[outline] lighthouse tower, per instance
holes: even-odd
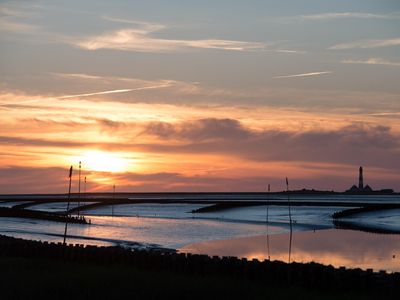
[[[359,172],[359,185],[358,187],[360,191],[364,190],[363,177],[363,169],[360,165]]]

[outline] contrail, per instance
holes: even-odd
[[[316,72],[306,73],[291,75],[286,75],[273,77],[274,79],[285,78],[303,77],[314,76],[328,74],[334,73],[331,71],[324,71],[322,72]]]
[[[100,95],[118,93],[124,93],[133,91],[137,91],[149,89],[154,89],[166,87],[168,87],[172,84],[162,84],[164,85],[160,85],[152,86],[142,87],[130,89],[124,89],[112,90],[99,92],[80,94],[72,95],[68,95],[57,97],[57,99],[65,99],[79,97],[87,97],[96,95]]]

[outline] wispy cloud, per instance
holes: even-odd
[[[110,83],[115,82],[120,82],[138,84],[144,85],[171,84],[178,83],[178,81],[170,80],[145,80],[137,78],[126,77],[114,76],[103,76],[91,74],[81,73],[49,73],[52,75],[68,79],[89,80],[93,80],[97,81]]]
[[[161,30],[166,28],[166,26],[158,23],[146,22],[137,20],[133,20],[113,17],[105,15],[101,17],[103,18],[102,19],[112,22],[125,24],[129,24],[141,27],[146,31],[144,32],[152,31],[156,31]]]
[[[307,15],[303,15],[299,17],[300,19],[310,21],[326,21],[338,19],[352,18],[365,19],[400,19],[400,13],[398,12],[391,13],[385,14],[379,14],[360,12],[333,12],[328,13],[324,13]]]
[[[35,15],[34,11],[33,6],[25,7],[19,5],[15,5],[15,4],[11,2],[7,2],[0,5],[0,31],[6,32],[19,33],[33,33],[39,31],[40,27],[36,25],[28,23],[27,19]]]
[[[375,65],[379,65],[396,66],[400,66],[400,62],[394,62],[381,58],[368,58],[370,59],[362,60],[354,60],[352,59],[342,60],[341,63],[348,64],[358,64]]]
[[[281,53],[292,54],[303,54],[307,52],[303,50],[285,49],[267,49],[266,44],[255,42],[248,42],[227,40],[213,39],[208,39],[206,40],[162,40],[165,41],[172,41],[176,43],[180,43],[182,47],[202,48],[227,50],[246,51],[251,51],[251,50]],[[106,15],[101,17],[104,19],[111,22],[134,25],[138,27],[142,28],[142,33],[146,34],[167,29],[168,27],[162,24],[132,20],[122,18],[118,18],[112,17]],[[139,29],[135,29],[136,31]]]
[[[142,52],[173,52],[196,48],[201,49],[213,49],[237,51],[248,51],[261,50],[265,48],[264,43],[216,39],[190,40],[185,40],[165,39],[152,37],[151,34],[164,28],[164,27],[151,24],[140,24],[140,28],[136,29],[123,29],[97,36],[95,36],[76,41],[77,40],[70,40],[71,43],[77,47],[89,50],[108,49]]]
[[[162,84],[164,85],[149,86],[130,89],[124,89],[112,90],[97,92],[92,93],[88,93],[72,95],[68,95],[57,97],[57,99],[64,99],[75,98],[88,97],[97,95],[101,95],[119,93],[124,93],[128,92],[146,90],[151,89],[155,89],[168,87],[171,85],[169,84]]]
[[[193,82],[181,81],[170,79],[162,79],[148,80],[130,77],[112,76],[104,76],[95,74],[77,73],[49,73],[52,75],[66,80],[85,81],[95,85],[94,89],[103,90],[124,90],[128,84],[130,88],[129,91],[145,90],[149,90],[158,88],[171,87],[173,86],[176,93],[191,94],[199,91],[200,82]],[[165,94],[163,93],[162,97],[165,98]]]
[[[29,33],[37,31],[39,28],[38,26],[21,22],[13,21],[8,19],[2,18],[0,18],[0,31],[5,31],[15,33]]]
[[[90,50],[107,49],[111,49],[140,52],[173,52],[191,49],[214,49],[236,51],[248,51],[263,50],[267,46],[263,43],[218,39],[210,39],[188,40],[166,39],[151,36],[156,32],[166,29],[166,26],[161,24],[116,18],[104,16],[102,18],[109,21],[133,25],[134,28],[126,28],[96,36],[84,38],[80,40],[70,39],[68,42],[80,48]]]
[[[390,39],[360,40],[347,43],[338,44],[331,47],[328,49],[337,50],[341,50],[359,48],[365,49],[366,48],[374,48],[381,47],[396,46],[400,45],[400,38],[392,38],[394,39]]]
[[[331,71],[323,71],[319,72],[315,72],[305,73],[290,75],[286,75],[272,77],[275,79],[286,78],[288,78],[304,77],[315,76],[329,74],[334,73]]]
[[[39,28],[39,26],[27,23],[25,21],[27,17],[31,16],[32,12],[29,12],[25,10],[18,9],[14,7],[8,3],[6,4],[0,4],[0,31],[4,31],[16,33],[28,33],[37,31]]]

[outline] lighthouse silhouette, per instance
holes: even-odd
[[[361,165],[359,168],[359,184],[358,186],[359,190],[364,190],[363,177],[363,169]]]
[[[361,165],[359,168],[359,179],[358,186],[357,186],[354,184],[350,189],[346,190],[346,192],[351,193],[366,193],[373,192],[372,188],[368,185],[368,184],[364,186],[363,173],[363,168]]]

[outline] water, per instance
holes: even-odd
[[[65,212],[68,205],[68,202],[53,202],[51,203],[44,203],[31,206],[29,206],[29,209],[34,210],[46,211],[51,212]],[[69,207],[69,209],[72,209],[78,207],[78,202],[70,202]],[[80,206],[90,204],[94,202],[85,202],[83,201],[79,203]]]
[[[69,224],[68,235],[73,237],[74,242],[96,245],[104,245],[104,243],[120,245],[129,245],[135,242],[142,244],[150,244],[157,247],[173,248],[174,249],[193,243],[206,240],[226,239],[234,237],[247,236],[255,234],[264,234],[266,231],[266,225],[240,223],[222,222],[212,220],[190,219],[177,218],[177,219],[156,218],[138,217],[126,217],[92,216],[90,218],[93,225]],[[0,233],[8,235],[38,240],[62,241],[62,235],[64,231],[64,224],[46,221],[14,218],[2,218]],[[276,233],[287,232],[287,228],[271,227],[271,232]],[[70,238],[68,242],[72,243]]]
[[[374,269],[375,271],[384,270],[391,272],[400,272],[400,235],[387,235],[367,233],[358,231],[346,230],[329,229],[327,230],[307,231],[293,233],[292,239],[291,258],[291,262],[301,262],[306,263],[311,261],[337,267],[344,266],[350,268]],[[250,259],[254,259],[263,260],[268,258],[267,239],[265,235],[216,241],[207,241],[194,244],[181,248],[180,251],[201,254],[224,256],[231,256],[244,257]],[[284,261],[288,262],[289,256],[289,234],[269,235],[270,255],[270,259]]]
[[[400,209],[390,209],[386,210],[373,212],[365,212],[354,215],[346,219],[347,222],[372,228],[394,230],[400,230]]]
[[[283,206],[275,205],[269,207],[268,218],[269,222],[267,227],[266,219],[267,208],[263,194],[245,195],[223,194],[170,194],[167,199],[161,199],[162,195],[145,195],[160,202],[178,197],[184,199],[207,198],[210,204],[182,203],[151,203],[129,204],[99,207],[82,212],[86,218],[91,220],[91,225],[69,224],[67,242],[94,245],[118,245],[134,248],[169,248],[214,255],[233,255],[242,257],[266,259],[266,233],[271,241],[271,259],[287,260],[289,223],[287,197],[282,195]],[[294,230],[292,253],[293,260],[301,262],[315,261],[338,266],[358,267],[391,270],[400,270],[397,259],[400,255],[397,251],[400,247],[398,235],[384,235],[372,234],[356,231],[334,229],[331,216],[335,212],[349,207],[335,206],[292,206],[291,210]],[[16,218],[0,218],[0,234],[30,239],[63,242],[64,224],[55,222]],[[400,209],[366,213],[353,216],[349,221],[378,228],[400,229]],[[303,196],[291,196],[291,200],[302,201],[345,202],[392,203],[400,203],[400,196],[355,196],[343,195]],[[212,197],[227,200],[259,200],[261,205],[237,208],[205,213],[192,213],[193,210],[212,204]],[[66,210],[67,202],[55,202],[33,205],[29,209],[53,212]],[[0,206],[7,207],[28,202],[28,197],[20,201],[0,202]],[[106,195],[91,198],[97,201]],[[78,203],[71,203],[71,209]],[[132,195],[137,198],[144,195]]]
[[[6,201],[4,202],[0,202],[0,207],[10,208],[16,205],[31,203],[33,201]]]

